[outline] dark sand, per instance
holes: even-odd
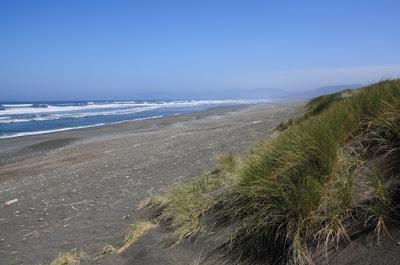
[[[266,105],[223,107],[202,112],[179,116],[125,123],[42,135],[21,137],[9,139],[0,139],[0,205],[9,200],[18,199],[17,203],[7,207],[0,208],[0,264],[47,264],[61,251],[83,250],[93,255],[107,243],[115,244],[121,241],[124,232],[130,224],[140,217],[140,213],[135,211],[135,205],[143,199],[164,189],[178,181],[199,175],[210,167],[215,155],[221,152],[240,152],[259,139],[270,136],[277,124],[295,114],[297,104],[272,104]],[[141,247],[138,241],[137,248],[126,258],[122,255],[120,261],[113,260],[114,264],[139,264],[136,254],[150,261],[145,264],[154,264],[151,258],[158,259],[159,264],[172,264],[169,257],[163,256],[166,252],[150,252],[146,245]]]
[[[373,232],[363,235],[356,239],[339,251],[330,256],[328,261],[321,263],[324,265],[396,265],[400,264],[400,230],[397,224],[396,227],[388,227],[386,231],[382,230],[378,242],[377,233]]]

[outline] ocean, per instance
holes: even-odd
[[[260,101],[238,100],[184,100],[180,101],[156,100],[135,100],[133,101],[84,101],[62,102],[14,102],[0,103],[0,138],[9,138],[21,136],[41,134],[74,129],[98,126],[122,122],[156,118],[181,114],[205,110],[217,106],[243,104],[253,104]]]

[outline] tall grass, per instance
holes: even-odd
[[[237,181],[237,177],[234,172],[240,163],[238,159],[231,154],[219,154],[216,159],[216,164],[212,171],[197,179],[190,181],[180,183],[173,187],[165,194],[160,196],[154,197],[140,205],[139,208],[152,208],[154,217],[163,224],[168,224],[173,231],[166,240],[170,244],[178,243],[187,238],[195,238],[202,233],[208,231],[208,224],[201,219],[214,204],[217,196],[225,191],[227,187],[231,186]]]
[[[57,257],[57,258],[52,261],[50,265],[78,265],[80,264],[80,260],[78,256],[68,252],[64,253],[60,253]]]
[[[182,184],[166,194],[162,216],[167,217],[175,230],[177,241],[207,231],[209,224],[216,224],[220,227],[233,231],[221,248],[228,257],[248,264],[275,264],[280,263],[311,264],[324,253],[354,238],[364,231],[374,230],[379,234],[395,215],[394,199],[396,200],[399,153],[400,143],[399,138],[400,80],[392,80],[378,83],[353,92],[345,92],[319,97],[308,102],[304,116],[299,118],[277,136],[268,141],[261,141],[240,157],[230,159],[237,162],[227,170],[220,170],[200,181]],[[354,192],[367,194],[363,200],[356,200]]]

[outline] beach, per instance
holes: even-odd
[[[210,169],[217,154],[225,152],[240,153],[258,140],[270,137],[278,124],[297,113],[299,103],[283,104],[266,104],[226,106],[182,115],[59,132],[55,133],[6,139],[0,139],[0,202],[3,206],[0,210],[0,264],[48,264],[59,252],[72,251],[84,251],[90,255],[96,254],[106,244],[116,244],[121,241],[124,233],[131,223],[140,218],[140,213],[136,212],[136,205],[142,200],[152,195],[158,194],[177,182],[195,177]],[[13,204],[6,206],[2,204],[14,200]]]

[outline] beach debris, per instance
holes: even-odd
[[[3,204],[3,207],[11,206],[11,205],[15,204],[20,200],[16,199],[14,199],[9,201],[8,201]]]
[[[45,219],[41,217],[41,218],[38,219],[39,222],[43,221]]]
[[[70,224],[64,224],[63,227],[66,228],[70,226]]]
[[[252,124],[257,124],[263,122],[260,120],[255,120],[257,121],[252,121]]]
[[[26,239],[27,236],[33,236],[37,237],[39,234],[39,232],[35,230],[34,231],[27,233],[23,235]]]
[[[122,219],[127,219],[131,216],[129,215],[125,215],[127,216],[123,216]]]

